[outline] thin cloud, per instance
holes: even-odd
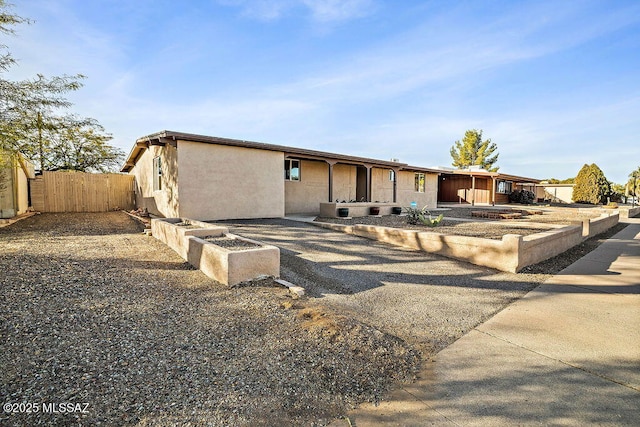
[[[363,17],[371,13],[374,7],[374,2],[370,0],[303,0],[302,3],[309,8],[314,19],[320,22],[340,22]]]
[[[274,21],[283,18],[297,9],[306,10],[310,15],[312,20],[322,23],[337,23],[359,18],[368,15],[372,11],[374,4],[374,0],[219,0],[219,4],[226,6],[239,7],[243,16],[263,21]]]
[[[241,9],[241,14],[249,18],[256,19],[260,21],[273,21],[280,18],[296,4],[296,0],[219,0],[219,5],[237,7]]]

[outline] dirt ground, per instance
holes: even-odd
[[[142,235],[140,225],[122,212],[99,214],[41,214],[0,229],[0,339],[0,394],[6,404],[40,404],[38,413],[0,413],[0,425],[138,425],[142,426],[197,425],[227,426],[324,425],[360,402],[381,400],[395,382],[411,381],[420,363],[496,311],[547,277],[598,244],[597,239],[585,242],[582,248],[524,275],[491,277],[496,272],[437,257],[426,258],[428,271],[421,270],[417,256],[366,241],[345,243],[337,263],[326,257],[326,244],[344,237],[336,233],[313,237],[318,251],[282,249],[285,273],[301,267],[295,279],[308,280],[311,297],[294,301],[287,292],[268,279],[233,288],[222,286],[195,270],[158,240]],[[56,413],[42,411],[56,403],[87,404],[86,412]],[[371,249],[385,251],[363,263],[362,252]],[[426,331],[427,343],[421,346],[412,331]],[[266,226],[271,239],[285,238],[280,230]],[[293,226],[292,239],[299,239],[305,231]],[[330,276],[323,278],[317,265],[330,270]],[[351,265],[362,273],[352,275],[344,268]],[[378,310],[374,304],[387,302],[386,310]],[[346,279],[353,281],[352,289],[341,285]],[[320,289],[325,286],[331,291],[323,296]]]
[[[0,339],[0,394],[6,404],[37,404],[38,413],[0,413],[0,425],[146,425],[150,426],[197,425],[224,426],[323,425],[360,402],[381,400],[386,390],[396,381],[410,381],[420,362],[418,353],[403,340],[306,300],[292,300],[286,291],[267,280],[232,289],[216,283],[188,265],[158,240],[143,235],[138,224],[122,212],[99,214],[41,214],[0,229]],[[60,413],[43,412],[43,406],[54,403],[87,404],[86,412]]]

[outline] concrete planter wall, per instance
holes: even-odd
[[[640,207],[623,207],[619,209],[620,217],[623,218],[631,218],[636,216],[640,214]]]
[[[501,240],[497,240],[463,236],[447,235],[431,232],[365,225],[346,225],[316,222],[315,225],[395,245],[437,254],[508,272],[518,272],[528,265],[532,265],[562,253],[586,239],[603,232],[617,224],[619,217],[615,215],[604,215],[597,219],[587,220],[581,225],[568,226],[526,236],[511,234],[504,235]]]
[[[265,245],[259,242],[231,234],[227,234],[224,236],[256,244],[257,248],[238,250],[231,250],[206,241],[197,237],[189,237],[188,262],[199,269],[209,277],[223,284],[233,285],[262,276],[269,276],[278,277],[280,265],[279,249],[275,246]]]
[[[180,218],[167,218],[165,219],[152,219],[151,223],[152,235],[166,244],[192,265],[199,269],[209,277],[223,284],[232,285],[262,276],[279,276],[280,259],[279,248],[228,233],[228,228],[193,220],[184,220]],[[235,249],[231,250],[202,239],[209,236],[231,238],[254,244],[256,247],[239,250]],[[178,225],[188,223],[188,226]]]
[[[348,203],[330,203],[320,203],[320,216],[325,217],[339,217],[338,212],[338,208],[349,208],[349,217],[359,217],[371,215],[370,207],[379,207],[379,215],[391,215],[393,207],[398,207],[397,203],[360,202]]]
[[[229,232],[228,228],[217,226],[199,221],[187,220],[180,218],[164,218],[162,219],[151,219],[151,225],[152,235],[166,244],[180,255],[183,259],[187,260],[188,256],[188,242],[187,238],[190,236],[221,236]],[[176,225],[186,221],[192,226],[182,226]]]

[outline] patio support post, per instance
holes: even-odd
[[[471,198],[471,205],[474,206],[475,206],[475,176],[472,175],[472,179]]]
[[[366,201],[371,203],[372,199],[372,165],[366,164],[365,163],[366,173]]]
[[[399,171],[399,168],[393,168],[392,170],[394,171],[393,188],[393,203],[397,203],[397,183]]]
[[[492,206],[495,206],[496,201],[495,197],[496,191],[496,178],[494,177],[492,177],[492,183],[491,200]]]
[[[333,202],[333,167],[336,163],[335,161],[331,161],[327,160],[328,168],[328,202]]]

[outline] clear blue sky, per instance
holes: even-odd
[[[16,13],[36,22],[18,27],[18,37],[2,38],[20,63],[7,74],[14,79],[32,77],[38,72],[47,75],[84,73],[88,78],[85,87],[71,96],[75,112],[98,119],[114,137],[113,143],[128,153],[136,138],[165,129],[280,144],[383,159],[395,158],[419,166],[451,166],[449,147],[469,129],[480,129],[498,145],[502,172],[540,178],[573,178],[584,163],[597,163],[611,181],[623,183],[640,162],[640,0],[558,1],[269,0],[14,0]]]

